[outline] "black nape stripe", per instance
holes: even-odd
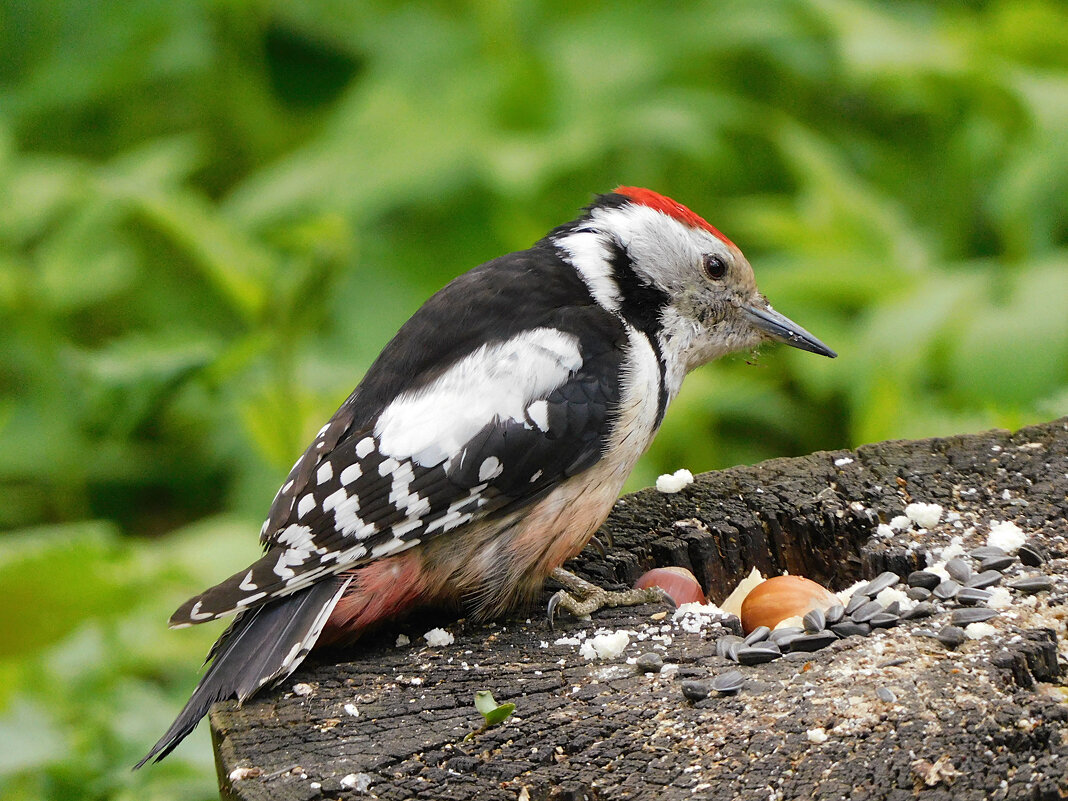
[[[656,355],[660,373],[660,391],[658,401],[657,426],[665,413],[667,402],[667,391],[665,381],[665,365],[658,334],[662,326],[661,315],[671,300],[668,293],[648,282],[634,270],[633,263],[625,247],[613,239],[608,239],[606,245],[610,253],[610,262],[615,280],[619,288],[622,301],[619,311],[625,320],[646,335]]]

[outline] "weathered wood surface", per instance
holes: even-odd
[[[853,637],[810,655],[743,669],[748,680],[740,695],[690,703],[679,690],[686,678],[706,678],[734,667],[715,655],[715,625],[690,634],[651,606],[597,613],[592,621],[565,620],[550,632],[540,609],[494,625],[472,625],[446,615],[424,615],[370,638],[359,647],[307,665],[283,685],[245,704],[219,703],[210,715],[223,797],[239,799],[525,799],[1011,798],[1048,799],[1068,797],[1068,690],[1063,682],[1068,611],[1068,428],[1068,417],[1042,426],[933,440],[888,442],[705,474],[679,495],[638,492],[620,502],[605,527],[615,541],[605,558],[590,549],[569,566],[599,583],[629,583],[649,566],[675,564],[692,568],[716,601],[754,564],[766,573],[797,572],[838,588],[888,568],[904,574],[959,536],[967,549],[983,543],[992,521],[1013,521],[1052,557],[1042,568],[1014,567],[1008,574],[1048,573],[1056,586],[1030,603],[1021,595],[992,622],[996,633],[949,651],[935,639],[913,633],[922,625],[938,628],[949,620],[911,622],[866,638]],[[874,537],[876,525],[900,514],[910,500],[941,504],[950,516],[929,532]],[[585,661],[576,645],[556,640],[591,635],[598,628],[634,632],[623,655],[607,662]],[[516,714],[503,724],[465,740],[482,722],[471,701],[480,688],[516,705]],[[654,650],[679,670],[643,675],[625,659]],[[452,645],[429,648],[420,635],[441,624],[456,636]],[[396,646],[398,632],[410,637],[411,645]],[[894,694],[890,702],[875,693],[882,687]]]

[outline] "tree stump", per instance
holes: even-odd
[[[1039,566],[1013,563],[1001,584],[1036,574],[1050,577],[1053,589],[1032,594],[1012,590],[1011,604],[954,651],[922,630],[937,631],[950,622],[951,601],[940,614],[757,666],[740,667],[716,655],[716,639],[729,629],[706,618],[675,618],[664,606],[600,611],[589,622],[565,618],[550,631],[542,607],[485,626],[430,612],[403,622],[347,650],[310,662],[284,683],[243,705],[219,703],[210,716],[224,799],[563,799],[1006,798],[1048,799],[1068,797],[1068,695],[1063,670],[1068,591],[1068,418],[1015,432],[999,431],[941,439],[887,442],[704,474],[678,495],[641,491],[620,500],[604,528],[614,542],[605,556],[589,548],[567,567],[602,586],[629,585],[648,567],[678,565],[690,568],[716,602],[755,565],[765,574],[800,573],[837,590],[889,569],[903,576],[942,555],[983,545],[994,521],[1013,521],[1049,558]],[[707,679],[732,669],[741,669],[746,681],[738,695],[686,700],[682,682]],[[620,656],[603,661],[584,659],[579,646],[599,629],[629,631],[630,643]],[[939,504],[944,512],[930,530],[880,528],[914,502]],[[516,706],[514,716],[484,731],[472,697],[480,689]],[[657,653],[667,665],[658,673],[644,674],[632,661],[642,653]],[[430,647],[421,635],[441,625],[456,637],[450,645]]]

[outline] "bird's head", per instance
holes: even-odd
[[[758,289],[751,265],[735,244],[690,209],[651,190],[625,186],[598,198],[578,221],[561,229],[553,241],[567,251],[597,300],[652,336],[656,337],[665,356],[685,372],[727,353],[752,349],[767,340],[779,341],[797,348],[833,358],[837,354],[803,328],[775,310]]]

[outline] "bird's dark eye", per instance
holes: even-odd
[[[710,278],[718,280],[723,278],[727,270],[727,264],[725,260],[718,255],[712,254],[706,254],[703,258],[703,267],[704,271]]]

